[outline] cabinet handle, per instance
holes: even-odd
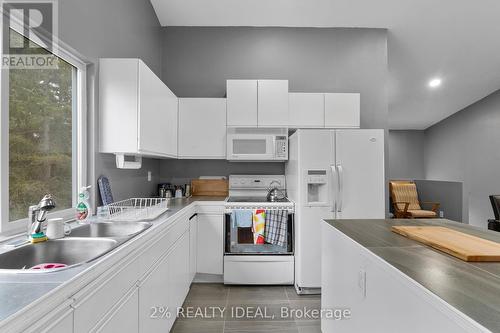
[[[344,177],[344,173],[343,168],[341,164],[339,164],[337,165],[338,173],[338,179],[339,197],[338,212],[342,212],[343,204],[343,189]]]
[[[189,222],[191,220],[199,214],[196,213],[194,214],[190,217],[189,218]]]

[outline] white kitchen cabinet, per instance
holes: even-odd
[[[289,127],[294,128],[323,128],[325,125],[325,105],[324,101],[325,97],[323,93],[289,93]]]
[[[140,260],[134,260],[124,265],[112,272],[105,274],[98,279],[89,284],[72,297],[75,299],[73,306],[75,310],[74,315],[74,333],[86,333],[98,324],[107,313],[120,302],[124,295],[134,288],[142,273],[139,270],[140,264]]]
[[[330,128],[360,128],[360,93],[327,93],[325,96],[325,127]]]
[[[189,254],[190,274],[190,281],[194,280],[197,270],[197,255],[198,229],[198,225],[197,214],[193,214],[189,219],[189,230],[190,238],[189,242],[190,246]]]
[[[138,309],[139,305],[138,292],[137,288],[133,289],[117,307],[101,325],[92,331],[103,333],[125,332],[130,333],[139,332],[139,328]]]
[[[223,274],[223,253],[224,249],[223,230],[223,215],[219,214],[198,214],[198,238],[197,261],[197,273],[216,274]]]
[[[38,332],[45,333],[69,333],[73,332],[73,311],[69,312],[61,318],[60,318],[54,323],[49,323],[50,326],[46,327],[45,331],[44,329]]]
[[[177,157],[177,135],[178,99],[173,93],[152,71],[141,59],[100,59],[99,68],[100,152],[130,155],[140,155],[158,157]]]
[[[255,127],[258,125],[258,121],[257,80],[227,80],[227,126],[232,126]]]
[[[73,333],[73,310],[70,306],[68,302],[66,302],[54,309],[52,309],[50,314],[44,317],[28,327],[22,329],[23,333]]]
[[[168,272],[169,304],[169,308],[175,310],[179,307],[181,307],[188,293],[191,282],[189,274],[189,233],[186,232],[178,241],[169,255],[170,267]]]
[[[170,289],[169,270],[174,269],[171,265],[171,256],[165,255],[153,270],[141,283],[139,287],[139,332],[168,332],[172,326],[175,318],[175,309],[169,308],[170,302]]]
[[[258,127],[287,127],[289,120],[289,103],[288,80],[258,80]]]
[[[168,254],[163,254],[163,256],[148,275],[141,280],[139,287],[139,332],[168,332],[175,321],[177,308],[181,307],[188,292],[192,280],[190,276],[190,240],[191,234],[190,230],[186,230],[177,240],[173,246],[169,249]],[[187,216],[183,216],[178,224],[182,224],[189,219]]]
[[[179,98],[179,131],[178,154],[179,158],[190,159],[226,159],[226,98]]]
[[[288,80],[227,80],[227,126],[239,127],[284,127],[288,126],[289,117],[288,102]]]

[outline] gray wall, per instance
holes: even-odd
[[[289,89],[293,92],[361,92],[361,126],[365,128],[378,128],[387,129],[388,107],[386,92],[387,72],[387,33],[386,29],[291,28],[213,27],[163,27],[163,80],[172,89],[175,94],[181,97],[224,97],[226,93],[226,79],[289,79]],[[261,173],[266,170],[265,166],[257,164],[242,165],[210,162],[204,161],[201,165],[203,169],[215,174],[232,172],[239,173]],[[175,175],[175,170],[181,170],[187,162],[161,162],[161,175],[163,180],[168,179],[170,173]],[[183,175],[195,177],[198,173],[194,168],[188,167],[189,172],[183,171]],[[275,169],[271,168],[269,174]]]
[[[442,213],[444,218],[459,222],[466,222],[468,217],[463,213],[465,212],[464,208],[468,204],[464,202],[463,189],[463,183],[461,182],[440,181],[426,180],[414,180],[417,186],[420,202],[440,202],[440,207],[439,209]],[[422,209],[430,209],[432,205],[423,205]]]
[[[487,219],[493,216],[492,210],[487,195],[500,194],[500,92],[500,90],[433,126],[426,130],[425,159],[426,179],[463,181],[465,195],[468,200],[468,219],[470,224],[483,227],[487,227]]]
[[[389,153],[390,157],[389,162],[389,179],[393,180],[418,179],[425,179],[424,158],[424,152],[425,140],[424,131],[414,130],[389,130]]]
[[[104,57],[127,57],[142,58],[160,77],[162,64],[161,58],[162,46],[162,38],[160,25],[149,0],[65,0],[59,2],[59,33],[61,40],[76,50],[90,61],[93,65],[89,67],[89,89],[88,104],[90,113],[89,126],[89,145],[95,147],[95,156],[89,156],[89,183],[96,185],[95,179],[102,174],[106,175],[110,180],[115,197],[119,199],[133,196],[148,195],[156,188],[156,184],[159,180],[159,161],[153,160],[145,160],[142,170],[120,170],[116,169],[113,155],[98,154],[98,94],[96,73],[98,69],[98,59]],[[148,169],[153,172],[153,181],[149,184],[146,177]]]
[[[285,174],[285,163],[266,163],[244,162],[230,162],[223,160],[163,160],[161,163],[160,177],[162,182],[170,182],[174,184],[183,184],[194,178],[201,176],[228,176],[232,174]]]
[[[163,80],[172,89],[175,94],[181,97],[225,97],[227,79],[288,79],[290,92],[361,92],[361,126],[365,128],[387,128],[388,108],[386,89],[387,75],[387,31],[383,29],[298,28],[207,27],[163,27]]]

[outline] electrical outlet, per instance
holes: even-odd
[[[150,182],[152,179],[152,173],[153,172],[149,171],[148,170],[147,177],[148,182]]]
[[[444,218],[444,211],[440,210],[442,211],[439,211],[439,214],[440,218]]]
[[[358,285],[361,295],[363,299],[366,298],[366,272],[364,269],[360,269],[358,273]]]

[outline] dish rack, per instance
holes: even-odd
[[[150,221],[157,218],[168,210],[167,201],[165,198],[131,198],[113,203],[106,206],[107,214],[107,218],[112,221],[125,221],[129,222],[146,221]]]

